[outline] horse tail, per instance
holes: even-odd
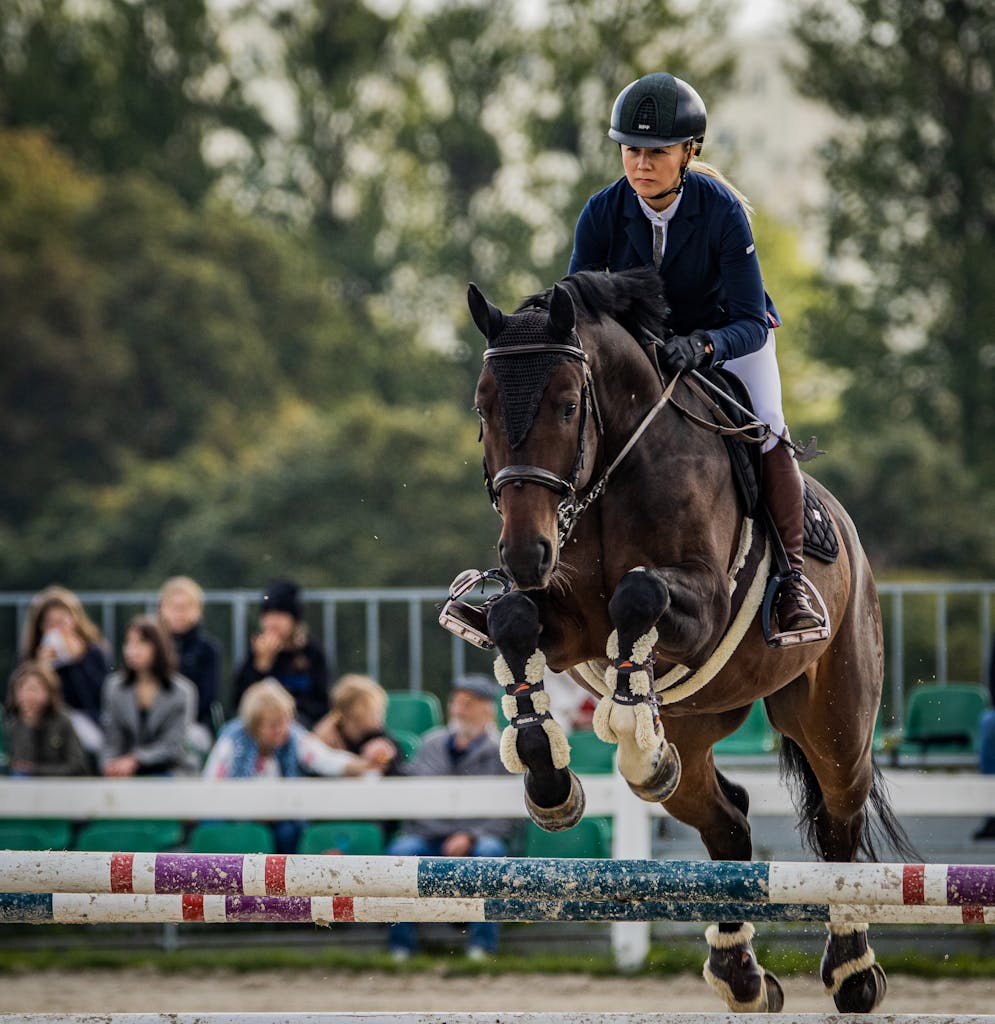
[[[891,807],[883,774],[877,762],[872,760],[872,782],[868,800],[869,809],[857,844],[856,855],[872,862],[879,862],[881,845],[904,861],[922,862],[922,856],[915,848]],[[817,838],[816,819],[823,802],[821,789],[814,771],[799,745],[785,735],[782,739],[779,760],[780,776],[789,789],[799,820],[799,828],[803,844],[817,856],[822,856]]]

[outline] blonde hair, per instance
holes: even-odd
[[[43,623],[46,612],[53,607],[60,607],[68,611],[73,620],[74,627],[81,638],[89,645],[103,645],[103,638],[99,629],[88,616],[79,598],[70,589],[57,585],[51,585],[38,593],[31,600],[21,637],[20,656],[22,660],[32,659],[37,652],[43,635]]]
[[[331,691],[331,715],[336,724],[349,715],[357,706],[365,704],[376,706],[382,717],[386,710],[388,699],[386,692],[381,685],[372,678],[361,674],[348,674],[341,677],[334,685]]]
[[[745,212],[748,222],[752,223],[752,217],[754,213],[754,209],[747,196],[738,189],[724,174],[721,170],[710,164],[695,157],[688,165],[689,171],[702,174],[718,181],[733,193]]]
[[[160,606],[172,593],[182,593],[192,598],[202,610],[204,606],[204,591],[197,582],[188,576],[181,575],[169,578],[162,586],[159,592],[158,599]]]
[[[49,709],[54,711],[63,707],[61,682],[58,676],[50,666],[40,660],[29,660],[21,663],[14,671],[9,679],[6,705],[7,711],[16,712],[16,698],[17,692],[23,682],[30,677],[37,677],[44,683],[49,695]]]
[[[239,703],[238,714],[248,732],[254,736],[260,720],[267,711],[276,710],[293,720],[296,712],[296,705],[293,697],[274,677],[268,677],[249,686],[245,691]]]

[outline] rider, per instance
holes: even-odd
[[[803,481],[787,439],[773,329],[780,324],[779,315],[764,287],[749,220],[750,204],[713,166],[693,162],[703,148],[707,110],[696,90],[670,73],[656,72],[630,83],[615,99],[608,136],[620,146],[624,176],[590,198],[578,219],[569,270],[623,270],[646,264],[658,268],[671,314],[668,326],[675,332],[664,342],[659,358],[671,375],[722,362],[748,386],[758,418],[774,429],[763,447],[763,496],[786,551],[792,572],[779,589],[776,610],[783,638],[815,639],[802,633],[825,626],[822,614],[814,608],[800,579],[803,563]]]

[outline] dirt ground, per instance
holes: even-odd
[[[724,1008],[699,977],[687,976],[652,979],[595,978],[584,975],[517,975],[448,978],[436,973],[363,975],[317,971],[277,971],[246,974],[211,972],[170,975],[148,970],[48,972],[3,977],[0,981],[0,1012],[138,1013],[143,1012],[257,1012],[460,1011],[721,1012]],[[892,1013],[995,1013],[995,979],[939,981],[896,975],[889,979],[889,994],[880,1011]],[[799,1012],[831,1012],[835,1008],[814,977],[797,976],[782,979],[786,995],[785,1010]]]

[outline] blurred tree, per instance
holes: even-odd
[[[90,171],[108,172],[143,171],[175,188],[186,200],[200,200],[223,169],[208,161],[206,151],[213,134],[227,132],[229,149],[236,139],[241,147],[257,150],[270,134],[269,124],[246,98],[243,85],[233,71],[207,0],[91,0],[84,4],[63,0],[0,0],[0,124],[12,127],[40,126]]]
[[[805,92],[828,103],[843,123],[826,150],[826,172],[834,193],[828,216],[830,249],[838,279],[849,281],[830,310],[820,349],[821,358],[852,370],[845,402],[850,421],[872,431],[914,419],[943,444],[949,459],[961,459],[980,485],[995,479],[995,335],[995,198],[995,103],[995,2],[982,0],[803,0],[794,17],[794,30],[808,56],[797,77]]]

